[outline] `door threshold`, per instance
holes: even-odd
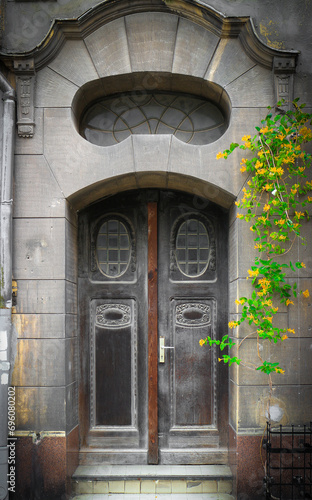
[[[93,466],[79,465],[73,476],[73,480],[89,480],[95,478],[99,481],[112,480],[110,481],[121,480],[129,480],[146,479],[157,480],[164,479],[177,480],[181,479],[188,480],[208,480],[223,478],[232,478],[232,474],[229,465],[99,465]]]

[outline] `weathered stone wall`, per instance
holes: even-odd
[[[17,281],[18,293],[14,323],[18,336],[17,358],[12,379],[17,388],[19,434],[59,432],[58,439],[71,434],[78,424],[77,253],[77,211],[104,196],[128,189],[155,187],[182,190],[206,197],[231,210],[229,275],[230,321],[239,313],[234,301],[248,286],[246,275],[254,248],[248,225],[237,219],[233,202],[240,194],[246,178],[239,171],[239,154],[235,153],[227,160],[216,161],[216,153],[254,129],[265,115],[267,106],[276,102],[272,59],[279,54],[260,47],[257,58],[252,55],[237,33],[224,38],[200,14],[195,23],[189,3],[189,18],[180,15],[182,1],[159,2],[167,11],[129,14],[97,26],[89,22],[89,28],[74,39],[69,36],[35,73],[34,117],[35,116],[34,138],[19,137],[16,142],[14,209],[14,277]],[[81,111],[91,97],[114,93],[118,75],[121,83],[118,90],[181,90],[227,102],[230,119],[226,133],[216,143],[197,147],[185,144],[170,136],[134,136],[115,146],[101,148],[88,142],[79,135],[77,128]],[[311,417],[312,386],[309,359],[311,351],[311,302],[300,297],[289,313],[282,309],[278,315],[287,327],[295,328],[297,335],[282,344],[272,355],[288,360],[289,368],[284,376],[276,375],[272,402],[278,423],[308,423]],[[301,50],[294,80],[294,94],[312,106],[309,84],[311,80],[308,45],[307,14],[311,1],[296,2],[296,10],[292,2],[283,3],[283,11],[273,2],[219,2],[211,0],[210,5],[228,16],[254,16],[256,33],[273,49]],[[232,366],[230,373],[230,410],[231,442],[239,456],[236,460],[239,475],[247,465],[245,449],[251,438],[256,451],[265,425],[268,388],[266,377],[243,366]],[[3,44],[4,51],[29,52],[27,57],[36,59],[38,51],[31,51],[46,36],[52,18],[78,18],[93,2],[63,2],[53,3],[7,2],[6,29]],[[297,244],[286,257],[307,263],[296,277],[303,289],[311,288],[311,255],[309,247]],[[252,339],[247,339],[240,349],[251,362],[255,357]],[[271,62],[271,66],[258,62],[261,50]],[[236,333],[240,341],[249,332],[242,327]],[[238,493],[246,494],[247,486],[238,485]],[[309,223],[304,230],[309,240],[311,231]],[[33,439],[45,439],[42,434]]]

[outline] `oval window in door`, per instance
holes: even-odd
[[[115,278],[122,276],[128,268],[131,256],[131,244],[129,232],[125,225],[120,220],[112,218],[105,221],[101,226],[98,233],[96,243],[96,256],[99,269],[106,277]]]
[[[209,261],[209,236],[205,226],[199,219],[191,218],[186,221],[182,222],[177,232],[175,250],[176,260],[179,270],[185,275],[189,277],[197,277],[203,274],[207,269]]]

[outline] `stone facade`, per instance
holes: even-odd
[[[235,153],[226,161],[216,159],[216,154],[254,130],[266,113],[266,107],[283,97],[289,100],[298,95],[312,111],[310,34],[308,21],[310,1],[290,2],[283,2],[282,9],[271,2],[249,2],[165,0],[105,1],[100,4],[89,2],[5,2],[5,28],[2,34],[2,59],[5,76],[15,83],[17,95],[17,135],[15,143],[13,243],[13,277],[17,284],[17,299],[12,311],[13,333],[17,343],[12,350],[12,385],[16,387],[19,473],[17,498],[30,498],[35,490],[41,498],[67,498],[71,476],[78,462],[79,382],[83,353],[79,352],[78,272],[78,252],[77,223],[80,210],[106,196],[133,189],[157,188],[182,191],[211,200],[229,213],[229,322],[240,314],[234,300],[247,288],[246,274],[253,251],[252,234],[236,216],[235,200],[240,194],[246,180],[239,170],[239,153]],[[131,91],[141,94],[154,90],[190,93],[210,99],[221,107],[228,118],[228,128],[221,138],[209,145],[195,146],[183,143],[171,135],[134,135],[117,145],[102,148],[86,141],[78,132],[82,112],[89,103],[102,96]],[[263,471],[259,457],[260,442],[265,424],[268,390],[266,376],[235,365],[230,370],[228,419],[230,459],[236,479],[237,498],[261,498]],[[285,309],[279,315],[282,323],[295,328],[298,334],[276,350],[290,368],[285,376],[274,376],[273,401],[278,410],[277,424],[310,423],[312,413],[311,342],[311,302],[300,298],[290,312]],[[305,230],[309,245],[293,247],[287,257],[306,262],[306,268],[298,271],[299,288],[311,288],[310,221]],[[244,356],[252,359],[251,339],[243,343]],[[246,333],[241,327],[236,334],[240,341]],[[52,478],[51,471],[59,471]]]

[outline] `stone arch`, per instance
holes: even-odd
[[[134,174],[126,174],[99,181],[84,188],[72,194],[68,200],[72,207],[76,210],[80,210],[94,203],[103,198],[125,191],[137,189],[168,189],[181,191],[190,194],[194,195],[194,197],[203,198],[212,202],[227,210],[232,204],[235,198],[232,194],[223,190],[218,186],[210,182],[204,181],[196,177],[173,172],[168,175],[164,172],[158,171],[142,171],[139,177]]]

